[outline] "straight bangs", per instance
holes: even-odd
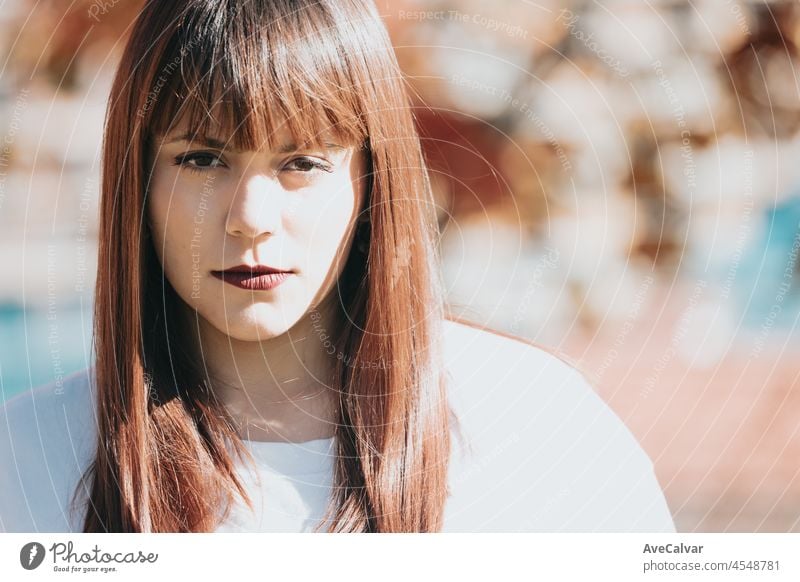
[[[360,97],[361,80],[354,78],[354,70],[341,57],[354,47],[345,47],[342,39],[352,39],[352,31],[342,29],[346,24],[324,5],[281,1],[275,2],[246,2],[233,8],[212,3],[199,3],[183,15],[166,41],[159,66],[160,74],[154,81],[150,101],[158,102],[146,112],[143,125],[149,138],[170,133],[178,126],[186,127],[191,135],[216,137],[235,149],[250,150],[275,149],[286,134],[299,146],[319,147],[332,138],[341,146],[363,146],[367,139],[367,128],[363,113],[365,105]],[[362,46],[363,58],[369,59],[370,49]]]

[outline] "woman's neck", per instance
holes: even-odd
[[[330,301],[305,315],[285,333],[264,341],[242,341],[230,337],[195,315],[194,329],[202,364],[201,372],[209,383],[214,395],[228,412],[241,437],[255,441],[282,441],[301,442],[334,436],[339,402],[333,378],[337,356],[330,354],[330,344],[323,341],[322,333],[332,337],[339,321],[337,303]]]

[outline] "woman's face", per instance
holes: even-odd
[[[184,302],[218,330],[235,339],[250,341],[270,339],[287,331],[311,309],[316,308],[334,287],[351,248],[356,220],[364,200],[366,158],[363,150],[339,145],[333,137],[324,148],[310,148],[295,144],[286,136],[273,151],[232,151],[226,144],[228,136],[193,136],[180,129],[157,139],[147,210],[155,248],[168,281]],[[254,266],[271,267],[289,274],[268,276],[248,271]],[[244,273],[234,274],[229,269],[245,266]]]

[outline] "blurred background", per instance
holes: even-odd
[[[800,437],[796,415],[800,402],[798,256],[800,248],[800,5],[797,1],[733,0],[476,1],[378,1],[411,88],[439,207],[442,267],[451,305],[463,317],[531,339],[572,360],[639,439],[653,461],[679,531],[800,532]],[[105,102],[126,31],[141,6],[141,1],[100,0],[72,2],[5,0],[0,19],[0,256],[8,268],[0,278],[0,400],[90,365],[92,296],[96,261],[99,158]]]

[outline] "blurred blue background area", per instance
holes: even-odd
[[[800,294],[798,290],[798,256],[800,252],[800,191],[796,193],[774,207],[765,211],[761,218],[763,234],[743,257],[741,283],[735,287],[738,299],[746,313],[745,324],[756,329],[771,325],[791,330],[796,329],[800,312]]]
[[[40,309],[24,310],[18,304],[0,304],[0,393],[4,400],[32,387],[50,383],[73,372],[87,368],[91,359],[91,305],[83,306],[76,304],[59,307],[55,313],[55,319],[48,311]]]

